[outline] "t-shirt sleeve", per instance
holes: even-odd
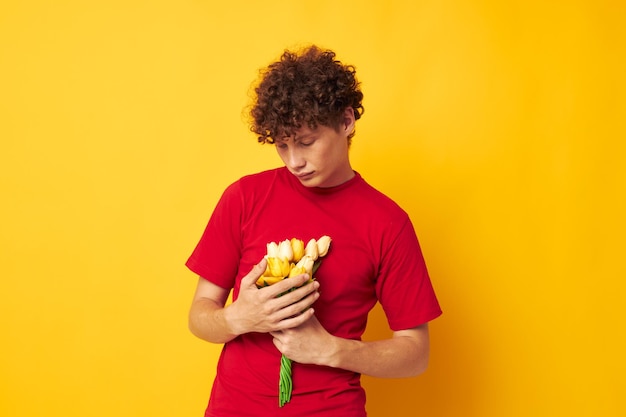
[[[193,272],[219,286],[228,289],[233,288],[236,277],[241,251],[241,234],[242,200],[239,183],[235,182],[225,190],[217,204],[202,235],[200,240],[185,265]]]
[[[420,246],[411,221],[407,218],[397,235],[392,238],[383,256],[376,284],[376,290],[378,298],[385,313],[391,329],[395,331],[412,328],[432,320],[439,316],[442,312],[434,291],[426,266]]]

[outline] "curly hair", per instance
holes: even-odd
[[[330,50],[322,50],[313,44],[299,53],[285,50],[280,59],[261,71],[260,81],[254,90],[255,94],[250,112],[251,119],[250,130],[257,135],[259,142],[273,144],[277,138],[290,136],[303,125],[313,129],[321,125],[339,129],[345,110],[351,106],[354,111],[355,121],[360,118],[364,110],[362,103],[363,95],[355,75],[356,71],[353,65],[345,65],[335,59],[336,54]],[[352,132],[348,140],[355,134]]]

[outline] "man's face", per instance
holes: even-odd
[[[305,187],[331,187],[339,185],[355,176],[349,161],[348,148],[348,136],[354,128],[354,119],[347,118],[340,126],[338,130],[327,126],[319,126],[313,130],[307,127],[303,127],[297,130],[294,135],[276,141],[275,145],[278,153],[283,162],[292,174],[296,176]]]

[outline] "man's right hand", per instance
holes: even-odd
[[[273,285],[259,289],[256,285],[256,282],[266,269],[267,261],[263,258],[247,275],[242,278],[238,299],[224,309],[224,318],[234,333],[238,335],[251,332],[257,332],[266,333],[296,327],[310,319],[314,313],[311,307],[319,296],[319,285],[317,281],[309,282],[309,276],[304,274],[283,280]]]

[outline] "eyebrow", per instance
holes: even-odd
[[[298,136],[294,136],[294,142],[296,141],[300,141],[304,139],[308,138],[315,135],[317,133],[315,132],[311,132]]]

